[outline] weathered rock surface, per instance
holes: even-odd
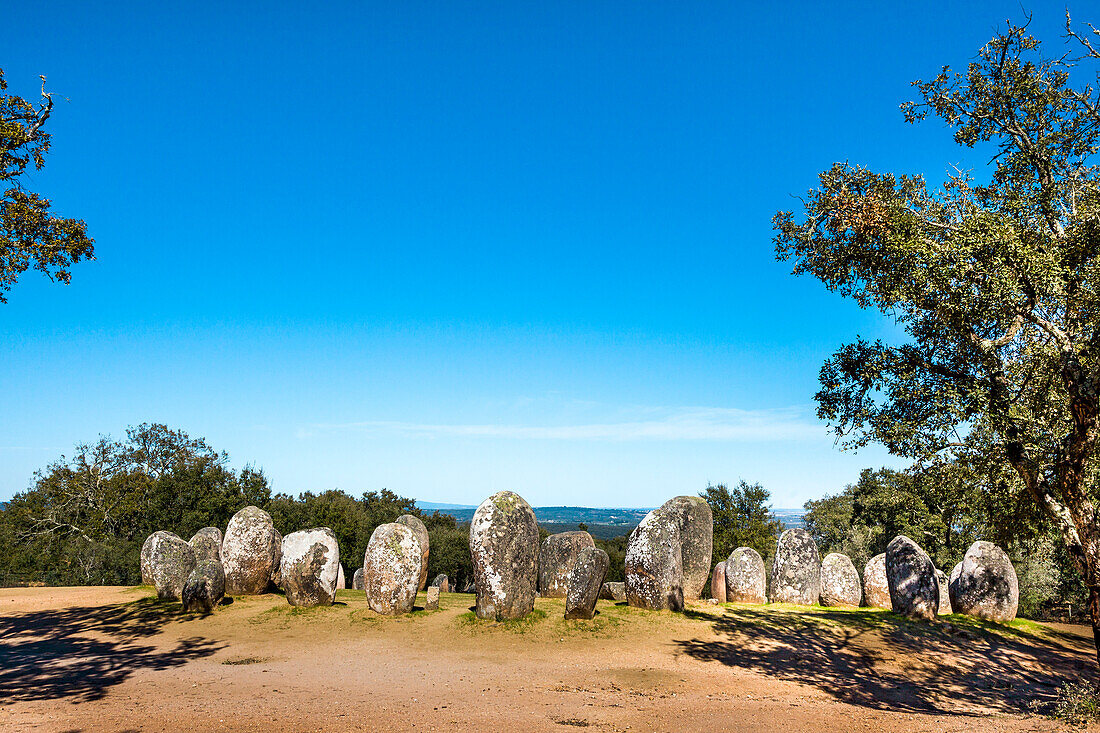
[[[538,591],[542,597],[566,598],[571,572],[582,551],[595,546],[591,535],[584,531],[570,531],[550,535],[543,540],[538,557]]]
[[[276,548],[275,557],[272,566],[272,574],[269,587],[281,588],[281,570],[282,548],[283,535],[277,530],[275,530],[275,542]]]
[[[596,602],[603,585],[609,565],[609,558],[604,550],[593,546],[582,549],[573,566],[567,582],[568,587],[565,606],[565,619],[592,619],[595,613]]]
[[[891,599],[892,609],[896,612],[912,618],[935,619],[939,605],[939,590],[933,563],[925,551],[909,538],[900,534],[888,544],[886,554],[886,572]]]
[[[625,582],[606,582],[602,584],[599,599],[619,601],[625,601],[626,597]]]
[[[428,587],[438,587],[441,593],[446,593],[450,592],[450,584],[448,576],[445,574],[439,573],[432,581]]]
[[[197,531],[189,541],[196,554],[196,561],[200,563],[206,560],[216,561],[221,565],[221,547],[223,540],[222,531],[215,527],[206,527]]]
[[[411,515],[403,515],[394,520],[398,523],[403,524],[413,530],[421,547],[421,569],[418,578],[418,587],[421,591],[426,588],[429,557],[430,552],[429,543],[429,534],[423,522],[418,517]]]
[[[257,595],[265,592],[277,569],[281,545],[270,515],[255,506],[249,506],[237,512],[229,522],[223,540],[221,552],[226,578],[226,594],[231,595]]]
[[[682,611],[684,607],[683,569],[679,522],[675,516],[665,513],[659,508],[648,513],[629,536],[625,558],[625,585],[627,600],[631,606],[656,610]]]
[[[358,568],[353,575],[353,584],[352,586],[354,590],[364,590],[364,568]]]
[[[182,594],[182,604],[184,612],[212,613],[222,600],[225,594],[225,574],[221,561],[206,557],[199,561],[188,577],[183,587]]]
[[[346,589],[346,580],[345,576],[344,567],[341,563],[338,567],[338,571],[336,585],[336,590],[342,590]]]
[[[725,597],[727,602],[758,604],[766,604],[766,571],[763,559],[755,549],[747,547],[739,547],[734,550],[726,560],[724,569],[726,586]]]
[[[840,606],[858,607],[862,599],[862,590],[859,576],[854,564],[848,556],[840,553],[829,553],[822,561],[820,577],[821,586],[820,597],[820,605],[829,607]]]
[[[399,615],[413,611],[419,584],[422,551],[414,530],[407,525],[394,522],[380,525],[376,528],[369,541],[364,555],[364,588],[369,608],[383,615]]]
[[[726,602],[726,580],[725,573],[726,561],[724,560],[715,565],[711,580],[710,589],[711,598],[721,603]]]
[[[330,528],[322,527],[293,532],[283,537],[280,570],[280,583],[291,606],[305,607],[331,605],[334,601],[340,562],[339,546],[335,534]]]
[[[426,593],[426,602],[425,606],[426,610],[438,610],[439,606],[440,590],[439,586],[428,586]]]
[[[152,550],[155,544],[154,539],[157,533],[153,533],[147,537],[142,546],[139,557],[142,585],[153,586],[152,557]]]
[[[1006,552],[1001,548],[987,541],[977,541],[967,550],[963,560],[957,568],[959,575],[952,574],[954,581],[950,601],[955,612],[969,615],[986,620],[1001,623],[1014,619],[1018,610],[1019,590],[1017,574]]]
[[[863,578],[863,595],[865,604],[869,607],[891,610],[892,604],[886,572],[886,554],[882,553],[871,558],[865,566]]]
[[[799,528],[785,530],[779,538],[773,565],[771,600],[773,602],[807,605],[817,604],[820,597],[821,587],[821,558],[816,544],[808,532]]]
[[[713,518],[712,511],[707,501],[698,496],[678,496],[666,501],[659,510],[675,518],[678,524],[681,552],[681,560],[684,598],[688,600],[699,599],[703,594],[711,575],[713,542]]]
[[[950,584],[948,576],[940,569],[936,567],[935,572],[937,580],[939,596],[937,611],[937,615],[950,615],[953,611],[949,590]]]
[[[533,510],[523,498],[511,491],[501,491],[486,499],[475,512],[470,525],[470,547],[473,564],[476,593],[476,614],[478,618],[500,620],[521,618],[534,609],[538,569],[538,527]]]
[[[169,600],[180,600],[185,582],[196,564],[195,552],[189,544],[173,533],[158,530],[151,538],[149,561],[153,583],[159,598]]]

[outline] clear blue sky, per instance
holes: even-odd
[[[512,488],[537,505],[645,506],[719,482],[761,481],[780,507],[795,506],[852,482],[861,468],[891,461],[880,449],[842,454],[813,414],[818,368],[834,348],[858,335],[896,337],[892,326],[775,262],[769,218],[814,184],[816,174],[838,159],[940,180],[949,163],[981,168],[988,158],[955,147],[939,122],[905,126],[897,106],[913,96],[908,82],[966,62],[1006,18],[1021,19],[1020,3],[743,3],[348,3],[324,8],[301,3],[139,4],[37,2],[6,7],[0,61],[13,91],[34,96],[42,73],[58,96],[48,168],[28,181],[63,213],[86,219],[98,260],[77,266],[67,288],[27,274],[0,310],[0,501],[30,485],[33,472],[81,442],[145,421],[166,422],[265,469],[277,491],[389,489],[425,500],[476,503],[493,491]],[[1040,4],[1031,28],[1060,52],[1061,6]]]

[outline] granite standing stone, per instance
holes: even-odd
[[[430,549],[429,534],[422,520],[415,516],[406,514],[399,517],[395,520],[398,523],[403,524],[413,530],[421,547],[421,566],[420,573],[418,577],[418,589],[425,590],[427,583],[427,578]]]
[[[222,531],[215,527],[206,527],[197,531],[188,542],[195,551],[197,563],[207,560],[215,561],[221,564],[221,547],[223,540]]]
[[[180,600],[184,584],[196,564],[195,552],[189,544],[173,533],[162,531],[154,533],[150,556],[150,562],[154,585],[159,598],[167,600]]]
[[[426,602],[425,606],[426,610],[439,610],[440,588],[437,586],[428,586],[426,593]]]
[[[480,505],[473,516],[470,527],[470,548],[473,565],[476,596],[475,612],[478,618],[501,620],[522,618],[534,609],[538,569],[538,526],[533,510],[523,498],[511,491],[502,491],[491,496]]]
[[[771,602],[804,605],[814,605],[819,601],[821,589],[821,558],[816,544],[808,532],[800,528],[783,531],[778,542],[773,567]]]
[[[231,596],[242,595],[258,595],[266,591],[278,566],[278,561],[281,551],[279,536],[268,513],[254,506],[249,506],[236,513],[228,524],[222,544],[221,552],[226,578],[226,594]]]
[[[422,551],[415,532],[411,527],[395,522],[381,525],[376,528],[369,541],[364,555],[364,588],[369,607],[377,613],[384,615],[399,615],[413,611],[419,585]]]
[[[626,601],[625,582],[605,582],[601,587],[599,598],[601,599],[617,601]]]
[[[987,541],[976,541],[967,551],[959,567],[951,600],[954,611],[986,620],[1001,623],[1014,619],[1018,610],[1019,594],[1018,577],[1006,552],[1001,548]]]
[[[565,608],[565,619],[590,619],[594,616],[597,599],[601,590],[609,565],[609,558],[605,551],[594,546],[584,548],[574,564],[569,577]]]
[[[358,568],[353,575],[353,584],[352,586],[354,590],[364,590],[364,568]]]
[[[683,591],[685,600],[695,600],[701,597],[710,579],[713,544],[713,513],[706,500],[698,496],[677,496],[664,503],[659,511],[674,517],[678,525],[681,553],[681,564],[683,576]]]
[[[940,569],[936,567],[935,572],[937,580],[939,596],[937,611],[937,615],[949,615],[953,613],[953,609],[950,597],[950,584],[948,576]]]
[[[727,602],[755,604],[766,604],[766,571],[763,559],[755,549],[747,547],[739,547],[734,550],[726,560],[724,571],[726,584],[725,596]]]
[[[863,590],[864,602],[868,607],[892,610],[892,604],[886,572],[886,554],[882,553],[871,558],[865,566],[863,580]]]
[[[283,538],[280,571],[281,586],[290,605],[300,607],[328,606],[334,602],[340,563],[340,556],[338,542],[334,532],[328,526],[289,533]]]
[[[212,613],[225,596],[225,575],[222,563],[217,560],[207,557],[199,561],[188,577],[183,587],[182,594],[183,611],[207,614]]]
[[[862,599],[862,593],[860,579],[854,564],[848,556],[840,553],[830,553],[822,560],[821,571],[821,578],[820,605],[829,607],[842,606],[858,607]]]
[[[935,619],[939,605],[939,590],[933,563],[925,551],[909,538],[900,534],[888,544],[886,554],[886,571],[893,611],[912,618]]]
[[[683,570],[679,523],[676,517],[656,509],[647,514],[629,536],[625,558],[625,585],[627,602],[632,606],[654,610],[683,611],[684,605]]]
[[[438,587],[441,593],[446,593],[450,592],[450,585],[448,576],[446,574],[440,573],[432,581],[429,587]]]
[[[344,590],[347,588],[344,567],[341,562],[339,566],[338,571],[336,586],[336,590]]]
[[[538,557],[538,588],[540,596],[560,598],[566,597],[571,572],[583,550],[595,546],[591,535],[584,531],[568,531],[549,535],[543,540]]]
[[[726,588],[726,579],[725,575],[726,561],[724,560],[715,565],[714,571],[712,576],[710,593],[712,598],[722,603],[726,602],[727,597]]]
[[[152,568],[152,552],[155,545],[156,532],[147,537],[142,546],[139,557],[142,585],[152,586],[154,582]]]

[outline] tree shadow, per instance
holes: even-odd
[[[161,649],[139,642],[157,634],[169,622],[185,622],[201,616],[181,616],[178,603],[147,598],[129,603],[47,610],[0,617],[0,705],[22,701],[69,699],[73,702],[96,700],[105,696],[109,688],[124,681],[136,671],[145,669],[160,670],[182,665],[192,660],[212,655],[225,646],[200,637],[179,640],[173,649]]]
[[[934,622],[911,620],[893,613],[867,610],[788,611],[760,608],[726,607],[721,616],[686,610],[686,616],[712,622],[715,632],[728,638],[716,641],[695,639],[674,641],[682,653],[700,660],[707,660],[813,686],[846,703],[872,708],[916,713],[982,716],[992,712],[1015,713],[1028,712],[1029,705],[1053,702],[1058,684],[1087,675],[1092,668],[1093,650],[1087,641],[1063,633],[1039,634],[959,616],[944,617]]]

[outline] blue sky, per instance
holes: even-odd
[[[981,169],[989,157],[956,147],[938,121],[907,127],[897,106],[913,96],[909,82],[967,62],[1005,18],[1021,19],[1019,2],[898,4],[566,3],[346,3],[320,9],[301,4],[104,4],[40,2],[9,7],[0,61],[13,92],[34,96],[41,73],[58,96],[48,168],[26,182],[64,213],[86,219],[98,260],[78,266],[67,288],[27,274],[0,310],[0,501],[29,486],[33,472],[81,442],[148,420],[183,429],[230,453],[234,465],[261,465],[279,491],[389,489],[425,500],[473,503],[502,488],[516,489],[535,505],[645,506],[719,482],[761,481],[785,508],[842,488],[865,466],[899,465],[878,449],[842,454],[813,413],[818,369],[829,353],[856,336],[897,338],[891,325],[775,262],[769,219],[838,160],[940,180],[949,164]],[[1033,31],[1060,53],[1061,8],[1034,8]]]

